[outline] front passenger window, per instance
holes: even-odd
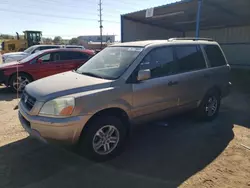
[[[49,54],[51,53],[44,55],[39,58],[40,59],[44,60],[43,61],[43,63],[49,62],[50,60],[51,54]]]
[[[177,69],[175,62],[174,63],[173,48],[171,47],[161,47],[163,48],[158,48],[151,51],[143,60],[140,65],[140,70],[149,69],[151,70],[151,77],[154,78],[175,74]]]

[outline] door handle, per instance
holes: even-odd
[[[59,65],[57,65],[56,68],[61,68],[61,66]]]
[[[168,87],[169,86],[177,85],[178,83],[178,81],[169,81],[168,83]]]

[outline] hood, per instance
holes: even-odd
[[[23,59],[30,55],[30,54],[22,52],[15,52],[13,53],[7,53],[3,55],[4,63],[9,63],[14,61],[18,61]]]
[[[17,64],[19,66],[23,63],[16,62],[18,61],[12,61],[14,62],[0,64],[0,69],[11,68],[17,67]]]
[[[27,93],[34,97],[39,101],[46,101],[59,97],[88,91],[97,89],[101,89],[105,88],[110,87],[112,81],[88,76],[76,73],[77,72],[70,71],[68,72],[62,73],[44,78],[31,83],[27,85],[25,89]]]
[[[14,56],[18,55],[19,56],[25,56],[30,54],[23,52],[12,52],[10,53],[6,53],[2,55],[5,56]]]

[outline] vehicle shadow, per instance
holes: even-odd
[[[141,127],[136,130],[127,147],[127,152],[122,155],[118,158],[110,162],[110,166],[114,167],[132,174],[140,175],[143,179],[148,180],[150,179],[156,183],[158,182],[162,187],[177,187],[187,179],[201,170],[213,161],[227,146],[234,136],[232,129],[233,127],[233,123],[224,119],[221,113],[220,117],[212,123],[204,123],[192,121],[186,116],[179,116],[178,119],[169,119],[167,122],[168,126],[156,126],[153,124],[146,125],[147,127]]]
[[[215,121],[207,123],[203,123],[195,121],[187,115],[182,115],[166,120],[168,126],[159,125],[158,123],[152,123],[137,127],[133,132],[126,146],[124,153],[118,157],[105,163],[95,163],[71,152],[52,146],[43,144],[35,140],[28,138],[6,145],[0,148],[0,169],[4,173],[0,175],[0,187],[5,188],[10,187],[14,188],[21,187],[29,188],[33,187],[37,188],[42,187],[50,188],[55,187],[65,188],[72,187],[122,187],[140,187],[145,188],[150,187],[177,187],[187,179],[201,170],[209,164],[223,151],[234,136],[232,129],[234,123],[232,119],[228,118],[229,113],[229,109],[224,109]]]
[[[12,92],[10,89],[10,88],[2,86],[0,86],[0,101],[13,101],[11,100],[17,99],[17,94]],[[19,98],[21,94],[18,94],[18,98]]]

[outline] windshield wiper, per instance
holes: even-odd
[[[94,77],[105,79],[101,76],[90,72],[81,72],[81,74]]]

